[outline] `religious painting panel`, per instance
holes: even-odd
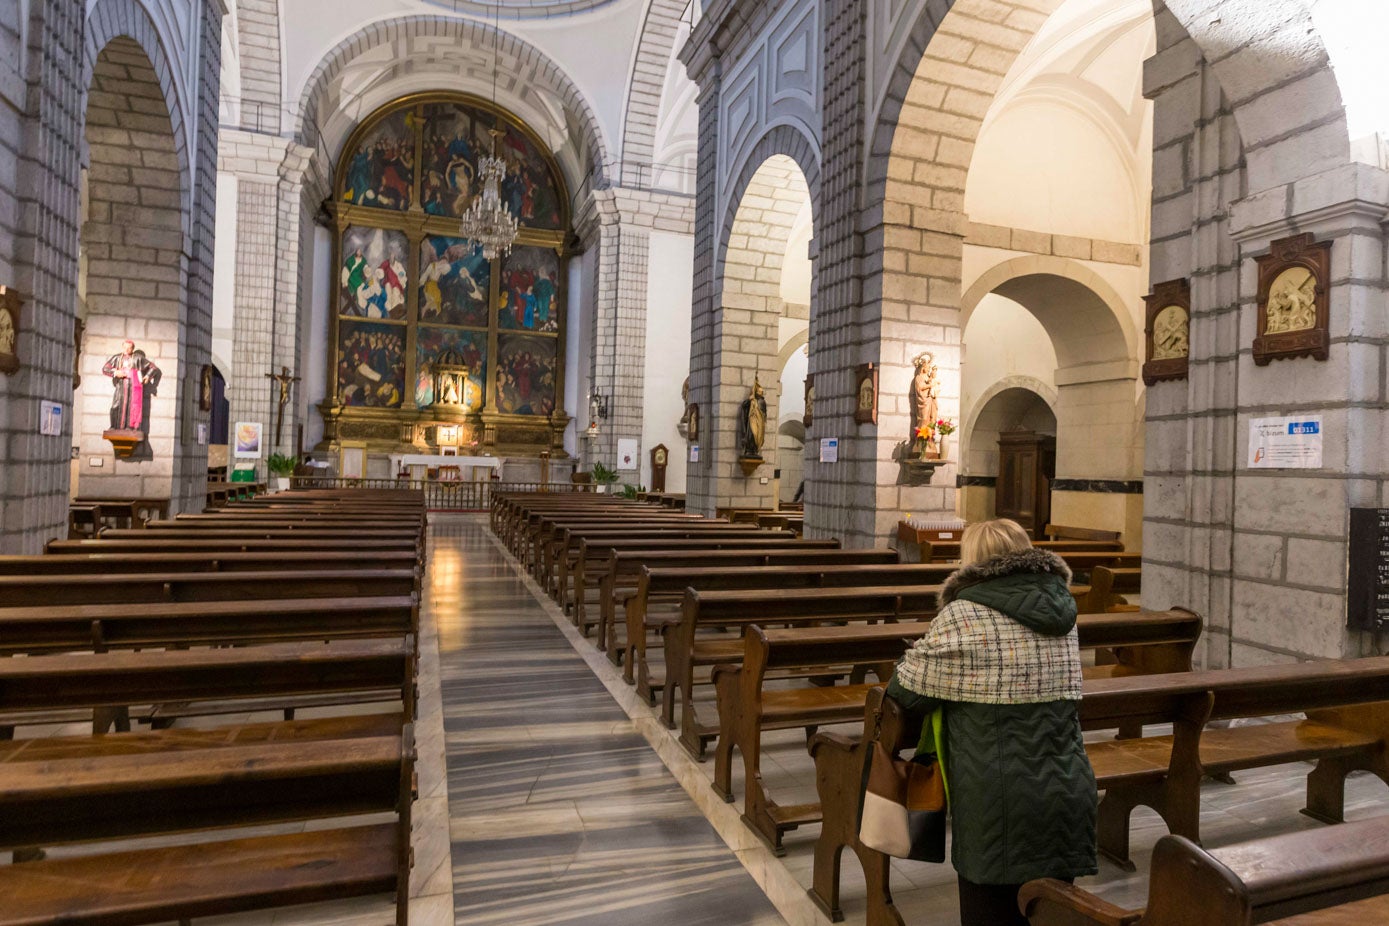
[[[497,411],[506,414],[547,416],[555,410],[557,360],[555,339],[515,334],[499,335],[495,370]]]
[[[440,103],[427,105],[423,109],[423,141],[422,152],[423,168],[421,194],[422,209],[429,215],[447,217],[462,216],[478,192],[478,159],[489,151],[491,116],[462,104]]]
[[[497,144],[497,154],[506,162],[507,170],[501,186],[503,202],[509,204],[522,226],[546,229],[561,228],[563,208],[555,179],[547,160],[525,134],[514,126],[508,124]]]
[[[1329,290],[1331,241],[1317,242],[1312,234],[1308,233],[1272,241],[1269,254],[1258,258],[1257,335],[1253,344],[1252,354],[1257,365],[1265,365],[1276,359],[1310,356],[1320,361],[1329,357]]]
[[[518,246],[503,260],[498,318],[498,328],[553,333],[559,331],[559,257],[554,249],[542,247]]]
[[[338,402],[345,406],[396,408],[401,407],[404,385],[405,327],[382,323],[342,321],[339,330],[338,367]]]
[[[17,344],[19,333],[19,320],[21,301],[19,294],[11,288],[0,286],[0,372],[12,374],[18,371],[20,367]]]
[[[421,408],[442,405],[460,406],[468,412],[480,411],[483,405],[486,374],[487,333],[421,325],[417,335],[417,379],[415,387],[415,404]],[[462,394],[455,396],[442,394],[436,387],[435,364],[441,362],[451,364],[459,362],[468,369]]]
[[[472,245],[463,239],[444,236],[427,236],[421,244],[419,303],[420,320],[424,323],[454,325],[487,328],[490,293],[491,263],[483,257],[481,247]]]
[[[380,119],[358,140],[354,150],[348,151],[341,195],[342,202],[363,206],[402,211],[411,207],[414,184],[415,119],[410,109],[401,109]]]
[[[404,319],[406,315],[406,287],[408,283],[408,242],[404,232],[393,230],[355,226],[349,226],[343,233],[341,254],[339,312],[343,316],[376,319]]]

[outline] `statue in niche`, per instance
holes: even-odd
[[[1153,340],[1151,361],[1187,358],[1189,356],[1189,319],[1185,310],[1180,306],[1172,305],[1165,308],[1153,318]]]
[[[764,390],[756,376],[749,395],[740,405],[737,439],[740,457],[744,459],[762,459],[761,449],[765,439],[767,409]]]
[[[1316,302],[1317,278],[1307,267],[1295,266],[1286,270],[1275,279],[1270,288],[1266,312],[1267,323],[1264,334],[1309,330],[1315,327],[1317,319]]]
[[[677,431],[688,440],[692,438],[689,437],[689,428],[691,413],[691,406],[689,400],[689,377],[687,376],[684,381],[681,392],[682,396],[683,413],[677,424]]]
[[[103,366],[102,373],[113,379],[113,393],[110,411],[111,430],[137,431],[142,435],[147,433],[147,423],[145,413],[147,398],[157,393],[157,387],[162,374],[158,367],[146,358],[145,352],[135,349],[134,341],[124,340],[121,353],[111,356]]]
[[[461,407],[465,405],[468,367],[462,356],[457,351],[447,350],[438,356],[432,365],[434,384],[435,406],[444,406]]]
[[[939,449],[935,428],[939,407],[939,386],[938,371],[932,352],[923,352],[914,359],[915,373],[911,383],[912,439],[919,443],[924,442],[924,453],[937,453]]]

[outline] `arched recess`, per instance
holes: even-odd
[[[959,509],[966,521],[975,521],[995,517],[995,491],[999,468],[998,442],[1001,435],[1009,431],[1026,430],[1055,437],[1058,431],[1056,391],[1047,384],[1028,376],[1014,376],[999,382],[982,396],[961,429],[962,492]]]
[[[786,306],[781,297],[781,277],[797,217],[813,198],[808,179],[793,156],[776,152],[753,164],[745,180],[737,186],[736,207],[729,213],[718,262],[719,280],[707,356],[692,355],[692,396],[708,395],[703,422],[701,469],[707,491],[719,505],[735,504],[770,508],[774,500],[772,481],[763,486],[758,477],[771,476],[779,461],[776,433],[779,418],[780,382],[779,329]],[[764,464],[746,473],[736,438],[741,403],[748,398],[755,383],[761,386],[766,400],[766,434],[761,451]]]
[[[711,513],[727,499],[741,498],[758,505],[770,504],[772,488],[744,475],[737,462],[734,433],[737,410],[757,375],[768,394],[768,421],[777,421],[778,321],[782,313],[780,273],[798,218],[808,200],[810,205],[812,236],[818,211],[820,172],[814,146],[805,135],[788,125],[776,126],[754,145],[729,186],[716,246],[713,277],[703,298],[697,278],[691,345],[690,401],[700,407],[701,456],[690,467],[687,478],[687,509]],[[767,476],[776,455],[774,445],[765,454]],[[810,342],[814,342],[814,304],[810,305]],[[812,264],[812,304],[815,290]]]
[[[328,196],[337,153],[363,119],[384,104],[409,94],[444,88],[481,91],[492,86],[493,54],[499,79],[496,101],[537,132],[558,161],[568,188],[576,193],[601,184],[611,158],[593,108],[562,68],[532,44],[488,24],[443,16],[408,16],[374,22],[326,52],[300,92],[293,121],[300,143],[315,149],[309,183],[318,199]]]
[[[681,18],[689,0],[650,0],[634,55],[623,121],[621,182],[625,185],[653,186],[658,124],[673,70],[683,77],[683,66],[672,67],[672,56],[681,28]]]
[[[176,498],[184,477],[183,424],[179,403],[185,344],[187,273],[185,190],[178,133],[165,95],[168,85],[143,45],[130,35],[118,35],[92,56],[85,136],[88,169],[84,219],[80,234],[86,314],[74,427],[81,458],[77,492],[81,495]],[[140,431],[146,436],[129,458],[112,460],[112,447],[102,433],[119,427]],[[135,364],[140,372],[140,388],[126,388],[114,374]],[[120,360],[126,340],[143,359]],[[93,457],[102,461],[102,467],[91,467]]]

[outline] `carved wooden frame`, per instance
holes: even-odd
[[[1321,361],[1327,360],[1329,353],[1329,281],[1331,269],[1331,241],[1316,242],[1311,232],[1272,241],[1269,255],[1258,257],[1257,330],[1253,345],[1253,357],[1256,365],[1263,366],[1275,359],[1285,359],[1308,356]],[[1316,316],[1313,328],[1267,334],[1267,310],[1272,283],[1285,271],[1298,266],[1307,268],[1315,280],[1314,306]]]
[[[1146,306],[1145,341],[1145,362],[1142,369],[1142,375],[1145,385],[1151,386],[1160,381],[1179,380],[1187,379],[1189,370],[1191,308],[1190,281],[1185,278],[1155,284],[1152,293],[1144,297]],[[1154,360],[1154,324],[1157,317],[1162,311],[1171,306],[1181,307],[1186,313],[1188,332],[1188,355],[1183,357]]]
[[[804,408],[802,420],[803,427],[808,428],[812,425],[813,415],[814,373],[807,373],[803,386],[804,392]]]
[[[699,405],[696,403],[691,403],[688,407],[689,415],[687,423],[687,433],[686,438],[689,443],[696,443],[699,439]]]
[[[20,369],[21,363],[18,354],[18,340],[20,332],[20,314],[22,303],[22,299],[19,293],[12,288],[0,286],[0,311],[6,311],[10,318],[13,328],[15,339],[15,345],[11,351],[0,353],[0,372],[7,374],[14,374]]]
[[[878,365],[871,363],[861,364],[856,368],[853,394],[855,411],[854,419],[857,424],[878,424],[879,372]],[[871,407],[866,409],[862,407],[859,401],[859,397],[865,383],[871,383],[872,400]]]

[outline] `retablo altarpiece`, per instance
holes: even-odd
[[[561,437],[569,419],[562,406],[569,200],[558,166],[540,139],[512,114],[469,95],[432,93],[400,99],[379,109],[358,128],[341,153],[331,211],[335,235],[334,281],[328,397],[322,405],[326,449],[343,441],[363,442],[376,452],[437,445],[438,430],[456,427],[462,452],[564,456]],[[477,162],[488,153],[492,130],[499,130],[495,151],[508,165],[500,193],[521,226],[511,253],[487,261],[480,248],[459,237],[459,219],[482,189]]]

